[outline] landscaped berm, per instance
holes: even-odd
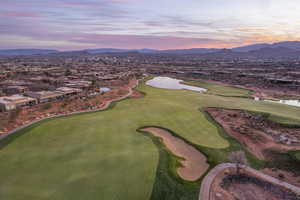
[[[300,122],[300,108],[261,101],[254,101],[249,98],[229,97],[217,95],[216,93],[223,93],[219,86],[217,92],[201,93],[184,90],[172,90],[153,88],[142,83],[137,89],[146,95],[142,97],[127,99],[114,104],[108,109],[104,111],[48,120],[25,129],[5,139],[0,142],[0,175],[1,179],[0,188],[0,199],[7,200],[100,200],[115,200],[180,199],[197,199],[202,177],[195,181],[185,180],[177,174],[179,167],[184,167],[181,158],[172,153],[162,141],[162,139],[143,131],[147,127],[157,127],[162,128],[195,148],[207,157],[208,170],[227,159],[229,152],[243,149],[238,142],[227,135],[218,124],[201,110],[206,107],[221,107],[235,109],[240,109],[270,113],[272,119],[289,119],[285,121]],[[251,167],[258,168],[266,164],[254,158],[251,154],[247,153]],[[223,87],[226,91],[230,90],[230,95],[234,96],[236,90],[236,96],[241,96],[241,90],[229,87]],[[244,91],[246,96],[249,91]]]

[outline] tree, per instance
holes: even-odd
[[[51,76],[51,72],[50,74],[47,70],[46,72],[45,70],[44,75],[48,77]]]
[[[93,79],[91,85],[89,87],[90,90],[93,90],[97,88],[98,86],[99,85],[97,80]]]
[[[65,72],[65,76],[69,76],[73,74],[72,73],[70,69],[66,69]]]
[[[234,163],[236,164],[237,174],[239,174],[241,166],[242,165],[248,165],[248,163],[245,153],[242,151],[237,151],[235,152],[231,152],[228,157],[229,162]]]

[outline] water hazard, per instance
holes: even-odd
[[[276,101],[274,100],[270,100],[264,99],[266,100],[262,100],[265,101],[275,103],[285,104],[288,105],[293,106],[300,107],[300,100],[280,100]],[[256,102],[257,101],[260,101],[261,99],[257,97],[255,97]]]
[[[199,92],[205,92],[208,90],[200,87],[191,86],[180,83],[184,81],[183,80],[171,78],[169,77],[156,77],[146,82],[146,86],[147,85],[158,88],[167,89],[174,89],[178,90],[179,89],[184,89]]]

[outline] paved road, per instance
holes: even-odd
[[[228,168],[235,168],[236,166],[235,164],[229,163],[224,163],[217,166],[210,171],[203,180],[201,186],[199,196],[199,200],[209,200],[210,198],[210,187],[214,180],[217,175],[223,171]],[[299,195],[300,195],[300,187],[297,187],[288,183],[277,179],[252,168],[246,166],[242,166],[243,170],[247,171],[253,174],[254,174],[261,179],[274,184],[288,189],[294,192]]]
[[[228,168],[233,167],[234,167],[233,164],[229,163],[224,163],[222,164],[221,164],[212,169],[205,177],[202,182],[201,185],[199,196],[199,200],[209,200],[210,198],[210,187],[214,180],[217,175],[221,172]]]
[[[78,114],[87,113],[93,112],[100,111],[107,109],[111,103],[115,101],[119,101],[127,98],[131,96],[133,92],[133,88],[137,87],[139,83],[139,82],[137,79],[136,82],[133,86],[129,88],[129,92],[125,95],[115,99],[108,101],[105,102],[104,106],[98,109],[93,110],[79,111],[66,114],[60,114],[47,117],[41,119],[35,120],[27,124],[21,126],[10,131],[5,134],[0,135],[0,140],[2,140],[10,135],[11,135],[17,132],[34,124],[40,122],[44,120],[53,118],[64,117]]]

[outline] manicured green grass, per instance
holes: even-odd
[[[212,94],[224,96],[241,97],[248,97],[251,95],[252,91],[236,87],[231,86],[227,86],[219,84],[201,81],[187,81],[183,83],[190,85],[205,88],[209,91],[207,91],[208,94]]]
[[[284,117],[272,115],[267,118],[270,120],[276,122],[288,127],[292,127],[299,128],[300,126],[300,120],[296,119],[292,119]]]
[[[138,89],[146,94],[145,98],[135,99],[129,99],[119,102],[110,110],[49,120],[22,131],[18,134],[0,142],[0,176],[2,180],[0,187],[0,199],[19,200],[28,199],[39,200],[48,199],[55,200],[70,199],[74,200],[79,199],[126,199],[135,200],[155,198],[155,193],[159,192],[158,181],[163,185],[168,178],[170,189],[175,184],[182,195],[187,183],[181,182],[168,173],[165,178],[157,176],[157,165],[159,170],[163,169],[167,162],[175,162],[171,155],[160,153],[151,139],[136,131],[139,127],[148,126],[158,126],[167,128],[195,146],[206,154],[212,164],[225,160],[229,150],[241,149],[236,142],[232,148],[233,141],[221,135],[218,127],[207,119],[206,115],[198,110],[204,107],[222,107],[265,112],[282,117],[288,117],[295,120],[300,120],[300,108],[266,102],[260,102],[245,98],[226,97],[209,94],[204,94],[183,90],[164,90],[141,85]],[[198,181],[196,185],[187,185],[195,198],[195,188],[200,186]],[[228,87],[226,94],[231,94]],[[166,162],[158,165],[159,161]],[[163,197],[163,193],[157,196]]]
[[[295,152],[295,157],[299,162],[300,160],[300,152],[299,150],[296,154]]]

